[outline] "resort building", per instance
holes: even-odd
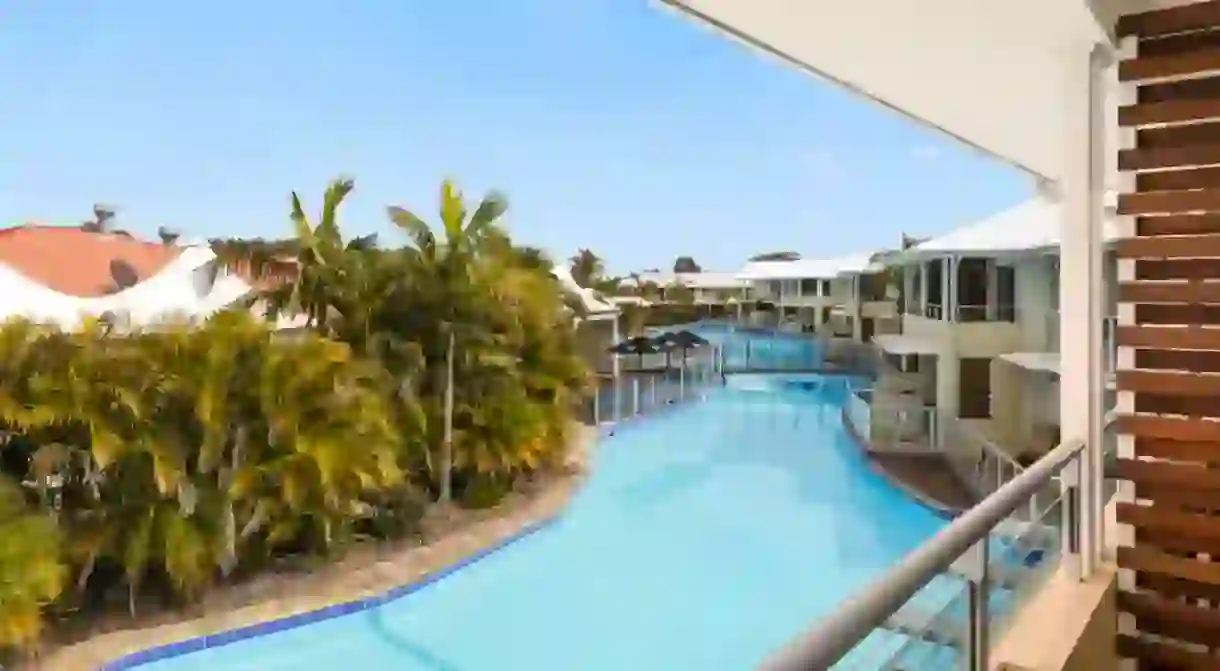
[[[644,272],[623,281],[620,285],[623,289],[635,290],[648,285],[656,287],[658,300],[668,300],[673,297],[666,293],[676,286],[689,291],[693,302],[700,305],[722,305],[735,302],[743,302],[750,299],[750,283],[737,277],[736,273],[714,272],[678,273]]]
[[[1220,32],[1220,4],[1212,0],[1049,0],[981,5],[975,0],[885,0],[873,3],[793,3],[780,0],[663,0],[678,11],[732,39],[842,86],[1027,174],[1040,199],[1003,214],[1015,237],[1030,220],[1048,221],[1041,253],[1037,245],[924,244],[911,257],[902,336],[881,344],[890,352],[934,363],[936,403],[965,417],[993,420],[997,412],[1053,419],[1053,409],[1022,408],[995,373],[996,358],[1029,372],[1058,368],[1058,444],[849,601],[767,661],[766,669],[830,668],[846,658],[888,641],[900,652],[859,668],[1216,669],[1220,622],[1210,604],[1220,577],[1213,560],[1217,517],[1198,514],[1220,486],[1207,467],[1220,443],[1217,370],[1215,258],[1220,257],[1214,168],[1220,113],[1214,53]],[[1013,611],[1001,619],[990,596],[1007,591],[1015,574],[1004,567],[1006,529],[1033,529],[1046,523],[1060,539],[1038,546],[1047,577],[1019,591]],[[911,620],[905,611],[948,576],[958,576],[961,600],[935,618]],[[1111,465],[1106,449],[1107,319],[1114,314],[1117,459]],[[1117,191],[1109,239],[1106,193]]]
[[[735,275],[738,279],[749,282],[755,299],[773,304],[778,311],[780,324],[797,324],[801,328],[823,333],[834,332],[844,336],[852,334],[859,320],[852,321],[846,318],[852,316],[843,311],[848,299],[849,290],[841,290],[837,297],[834,290],[835,280],[845,273],[863,271],[871,263],[871,254],[859,254],[838,258],[821,260],[761,261],[748,263]],[[837,324],[831,319],[837,307],[842,314]]]
[[[1044,198],[1036,198],[978,222],[914,246],[891,260],[902,277],[905,299],[902,334],[875,337],[874,342],[896,362],[896,367],[921,390],[926,405],[937,407],[941,420],[959,420],[966,428],[1017,457],[1025,458],[1046,452],[1059,443],[1059,268],[1058,205]],[[1107,256],[1107,316],[1112,323],[1114,265],[1112,256]],[[1106,337],[1107,361],[1114,362],[1112,338]]]
[[[833,333],[850,335],[855,342],[870,342],[875,335],[901,333],[901,317],[899,309],[902,288],[891,268],[882,262],[887,255],[880,253],[872,255],[869,265],[862,267],[852,266],[845,269],[831,282],[831,295],[837,305],[832,309],[831,318],[834,325]]]

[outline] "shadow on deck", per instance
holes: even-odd
[[[854,429],[844,409],[843,425],[856,444],[864,453],[870,467],[913,498],[944,516],[954,517],[978,503],[981,497],[962,479],[948,459],[941,453],[917,448],[905,449],[876,449],[865,441]]]
[[[938,453],[922,452],[875,451],[867,449],[866,454],[871,466],[894,484],[925,504],[946,515],[955,516],[976,504],[980,498],[964,483],[946,457]]]

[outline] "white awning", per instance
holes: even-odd
[[[882,334],[872,336],[872,342],[887,353],[895,355],[939,355],[943,348],[940,343],[933,339],[903,334]]]
[[[1064,161],[1065,57],[1074,48],[1084,55],[1092,44],[1108,40],[1093,12],[1113,18],[1119,6],[1128,12],[1171,3],[1164,0],[1025,0],[1014,2],[967,0],[661,0],[667,4],[730,37],[848,89],[1048,181],[1061,179]]]
[[[1060,354],[1051,352],[1018,352],[1000,355],[1000,358],[1013,364],[1031,371],[1045,372],[1057,375],[1060,373]]]

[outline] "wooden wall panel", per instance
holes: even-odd
[[[1118,214],[1133,218],[1134,237],[1116,241],[1116,256],[1135,268],[1117,288],[1118,302],[1133,307],[1134,322],[1117,326],[1116,343],[1133,351],[1134,368],[1116,371],[1116,385],[1127,401],[1116,425],[1121,434],[1133,436],[1134,454],[1127,454],[1109,469],[1112,476],[1131,482],[1136,500],[1117,504],[1118,521],[1133,528],[1133,545],[1118,549],[1118,564],[1134,577],[1120,594],[1119,611],[1133,616],[1137,632],[1118,636],[1117,651],[1147,669],[1220,669],[1220,167],[1220,1],[1211,1],[1121,17],[1116,32],[1126,40],[1127,58],[1118,64],[1121,84],[1136,90],[1118,110],[1120,125],[1130,130],[1136,146],[1118,147],[1117,163],[1133,189],[1118,196]]]

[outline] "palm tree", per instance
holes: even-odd
[[[444,383],[443,431],[440,454],[439,497],[443,503],[452,499],[454,395],[455,380],[454,367],[460,337],[465,341],[484,336],[472,330],[481,327],[462,319],[477,293],[471,278],[472,267],[483,246],[497,232],[496,223],[508,208],[505,199],[497,193],[488,194],[468,217],[461,193],[453,183],[446,181],[441,186],[440,212],[442,240],[438,240],[429,225],[407,209],[395,206],[388,208],[389,219],[408,235],[413,245],[411,256],[418,285],[431,293],[431,304],[437,308],[444,338],[443,357],[445,362]]]
[[[311,224],[295,191],[291,195],[291,218],[295,235],[294,239],[276,241],[250,240],[214,240],[211,245],[222,266],[241,271],[255,281],[264,280],[284,264],[285,258],[292,258],[295,268],[288,278],[278,277],[279,283],[248,297],[249,303],[262,302],[268,317],[275,317],[285,313],[306,315],[308,326],[323,334],[334,335],[342,328],[354,328],[352,321],[362,319],[359,301],[354,299],[350,284],[367,280],[366,263],[369,257],[352,254],[375,251],[376,235],[366,235],[345,242],[338,226],[338,211],[344,200],[354,188],[354,180],[339,179],[331,182],[325,192],[320,217],[316,225]]]
[[[581,287],[593,288],[602,276],[605,270],[603,261],[591,250],[582,248],[570,260],[570,270],[573,278]]]
[[[0,546],[0,650],[30,646],[37,640],[42,628],[42,608],[58,596],[63,586],[65,571],[60,561],[59,531],[52,517],[41,511],[28,509],[15,483],[0,477],[0,534],[5,540]]]

